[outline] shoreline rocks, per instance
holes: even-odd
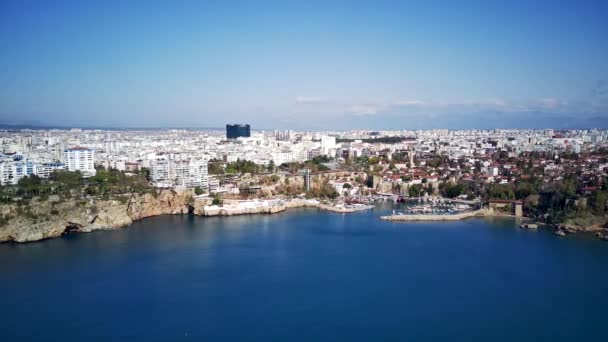
[[[298,208],[309,207],[339,213],[349,213],[374,208],[369,205],[360,205],[352,206],[323,204],[316,200],[299,199],[287,201],[280,200],[252,201],[225,200],[225,205],[221,207],[211,205],[211,199],[203,197],[195,197],[190,190],[163,190],[156,196],[151,194],[133,195],[111,199],[90,199],[70,200],[63,202],[43,201],[34,201],[29,207],[30,215],[22,215],[24,209],[14,204],[1,206],[3,216],[9,214],[13,218],[0,227],[0,242],[32,242],[57,237],[74,232],[89,232],[97,230],[117,229],[125,227],[140,219],[163,215],[172,215],[192,213],[198,216],[225,216],[255,214],[272,214],[282,212],[290,208]],[[505,215],[488,208],[451,215],[399,215],[381,216],[380,220],[405,222],[422,221],[455,221],[475,217],[492,217]],[[608,240],[608,230],[600,227],[583,228],[566,225],[554,225],[556,235],[564,236],[568,233],[595,232],[597,237],[603,240]],[[538,223],[526,223],[519,227],[527,229],[538,229]]]
[[[564,230],[558,229],[554,231],[554,234],[560,236],[566,236],[566,234]]]
[[[14,242],[21,243],[38,241],[56,237],[75,232],[91,232],[97,230],[119,229],[127,226],[140,219],[163,215],[172,215],[192,213],[198,216],[225,216],[255,214],[272,214],[281,212],[291,208],[312,207],[334,212],[347,213],[368,209],[373,206],[349,207],[339,207],[323,204],[316,200],[306,200],[302,199],[287,201],[249,201],[225,200],[227,204],[221,207],[210,205],[210,198],[200,198],[194,197],[191,191],[162,190],[157,196],[150,194],[132,195],[127,199],[98,200],[94,199],[78,200],[72,200],[60,203],[52,202],[34,202],[31,208],[33,216],[28,217],[16,214],[20,210],[16,205],[3,207],[3,212],[13,213],[15,217],[6,224],[0,227],[0,242]]]
[[[147,217],[169,214],[178,214],[189,213],[192,209],[191,200],[192,196],[190,191],[163,190],[156,196],[149,194],[138,195],[134,194],[126,199],[90,199],[68,200],[64,202],[40,201],[34,201],[29,207],[29,215],[18,214],[24,209],[14,204],[5,206],[2,211],[11,213],[12,219],[0,228],[0,242],[30,242],[57,237],[72,232],[89,232],[97,230],[115,229],[127,226],[134,221]]]

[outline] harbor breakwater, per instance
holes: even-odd
[[[505,216],[502,214],[498,214],[491,208],[483,208],[483,209],[455,214],[446,215],[428,214],[395,215],[381,216],[379,219],[389,221],[433,221],[454,221],[461,220],[474,217],[495,216]]]

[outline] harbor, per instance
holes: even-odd
[[[461,220],[474,217],[493,216],[495,215],[494,209],[487,208],[477,210],[464,212],[453,214],[407,214],[409,215],[401,214],[382,216],[380,218],[381,220],[392,221],[454,221]]]

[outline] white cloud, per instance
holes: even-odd
[[[497,98],[489,98],[487,99],[465,100],[461,101],[445,102],[438,102],[443,106],[472,106],[476,107],[485,106],[491,106],[502,107],[508,105],[504,100]]]
[[[516,101],[512,100],[508,101],[500,98],[487,98],[444,101],[437,100],[399,99],[391,101],[372,101],[360,103],[350,103],[331,102],[338,111],[341,106],[344,113],[356,116],[370,116],[386,114],[397,115],[448,115],[458,113],[490,113],[494,112],[507,114],[512,113],[537,112],[558,113],[568,113],[585,108],[589,112],[599,112],[605,109],[608,105],[596,104],[594,108],[590,103],[584,104],[552,97]]]
[[[416,106],[425,105],[425,102],[420,100],[404,99],[406,100],[398,100],[392,103],[394,104],[391,105],[396,106]]]
[[[299,104],[316,104],[323,103],[326,102],[322,99],[318,97],[311,97],[303,96],[299,96],[297,97],[296,98],[296,103]]]
[[[364,104],[360,104],[358,105],[354,105],[349,107],[347,110],[348,113],[358,116],[361,116],[374,115],[378,113],[380,109],[379,107],[375,105]]]

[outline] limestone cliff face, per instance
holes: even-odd
[[[130,224],[136,220],[151,216],[188,213],[191,209],[191,205],[202,207],[203,203],[191,200],[192,193],[188,191],[163,190],[157,197],[151,194],[139,195],[133,195],[129,198],[123,198],[119,200],[99,200],[95,199],[83,200],[72,200],[60,203],[34,201],[27,209],[28,214],[24,215],[24,208],[20,208],[13,204],[1,206],[0,212],[12,217],[8,222],[0,227],[0,242],[10,241],[21,242],[35,241],[59,236],[70,231],[87,232],[102,229],[113,229],[123,227]]]
[[[184,214],[189,212],[190,208],[188,201],[192,197],[192,193],[188,191],[184,191],[164,190],[156,197],[150,194],[146,194],[142,196],[136,196],[131,198],[127,210],[128,216],[135,220],[147,217],[169,214]]]

